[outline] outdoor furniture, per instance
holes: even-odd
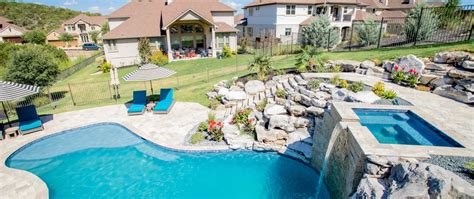
[[[162,88],[160,91],[160,100],[153,110],[155,114],[165,114],[169,113],[175,102],[175,101],[173,98],[174,93],[174,89],[170,88]]]
[[[19,133],[23,135],[34,132],[43,130],[44,129],[43,124],[37,113],[35,105],[29,105],[27,106],[21,107],[17,107],[16,110],[19,120]]]
[[[19,127],[15,126],[14,127],[10,127],[5,130],[5,134],[6,134],[5,136],[9,138],[16,137],[17,134],[18,136]],[[1,137],[2,137],[3,140],[3,132]]]
[[[146,91],[144,90],[140,90],[142,91],[134,91],[133,94],[133,101],[131,105],[128,110],[128,114],[129,116],[136,115],[140,115],[144,114],[145,110],[145,106],[147,102],[146,95]]]

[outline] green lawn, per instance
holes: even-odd
[[[203,59],[172,62],[165,67],[175,70],[178,74],[169,78],[152,82],[156,92],[161,87],[171,87],[176,88],[175,97],[178,101],[196,102],[207,106],[208,102],[205,93],[212,89],[212,86],[219,81],[229,79],[233,77],[248,74],[247,66],[253,58],[253,55],[239,55],[236,57],[218,60],[219,59]],[[151,94],[149,83],[139,82],[126,82],[121,79],[120,91],[122,98],[117,101],[113,100],[111,94],[109,87],[110,74],[102,74],[98,73],[97,64],[92,64],[65,79],[58,82],[49,90],[62,98],[52,104],[55,106],[47,106],[43,107],[41,112],[46,113],[50,112],[55,113],[119,103],[124,103],[132,99],[132,91],[146,88]],[[474,47],[473,42],[450,45],[440,45],[424,47],[407,48],[399,49],[389,49],[349,52],[324,52],[322,56],[326,59],[348,59],[361,61],[376,58],[381,60],[394,58],[401,55],[412,54],[423,57],[432,56],[437,52],[448,50],[463,50],[474,51]],[[296,55],[280,56],[273,57],[273,66],[276,68],[289,68],[294,66]],[[120,78],[126,74],[136,69],[136,67],[120,68],[119,73]],[[76,101],[76,106],[73,105],[72,98]]]

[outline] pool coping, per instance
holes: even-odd
[[[351,133],[358,143],[364,154],[369,155],[392,156],[399,157],[426,159],[431,157],[429,155],[453,156],[461,156],[474,157],[474,143],[470,143],[468,139],[462,135],[448,128],[440,121],[434,118],[430,115],[421,111],[416,107],[412,106],[379,105],[374,104],[352,103],[342,102],[335,102],[331,108],[331,112],[335,117],[336,121],[339,121],[345,124],[349,133]],[[391,144],[381,144],[370,131],[369,129],[361,124],[359,118],[353,110],[354,108],[369,109],[376,109],[407,110],[411,111],[455,141],[465,147],[447,147],[433,146],[413,145]]]

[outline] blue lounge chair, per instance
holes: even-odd
[[[133,94],[133,101],[131,105],[128,110],[128,115],[140,115],[144,113],[145,111],[145,107],[147,102],[146,97],[146,91],[144,90],[140,91],[134,91]]]
[[[24,135],[30,133],[43,130],[44,129],[43,124],[37,113],[35,105],[28,105],[30,106],[19,107],[15,108],[19,119],[19,130],[20,134]]]
[[[155,114],[165,114],[169,113],[175,102],[174,98],[173,100],[174,90],[171,88],[164,88],[160,90],[160,100],[153,110]]]

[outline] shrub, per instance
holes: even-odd
[[[374,19],[369,17],[369,18],[364,19],[362,24],[360,26],[356,26],[356,30],[358,37],[358,41],[360,45],[364,46],[368,46],[376,44],[378,40],[379,32],[380,25],[374,21]]]
[[[336,66],[331,67],[329,71],[329,72],[336,73],[342,72],[343,70],[342,66],[338,65],[334,65]]]
[[[138,50],[141,64],[145,64],[150,62],[150,58],[152,55],[152,51],[150,46],[149,39],[147,38],[140,38],[139,41],[138,46]]]
[[[333,76],[330,80],[330,83],[337,86],[337,84],[338,86],[341,80],[339,75],[337,75]]]
[[[472,175],[474,175],[474,162],[466,162],[464,166],[464,169],[469,173]]]
[[[364,88],[364,84],[361,82],[354,82],[347,88],[351,91],[355,93],[362,91]]]
[[[413,41],[417,40],[419,41],[427,39],[433,35],[438,28],[439,23],[439,19],[437,14],[431,9],[427,9],[427,3],[418,3],[415,7],[408,12],[403,28],[403,31],[406,36],[407,41]],[[420,11],[423,9],[423,12]]]
[[[377,58],[373,58],[375,59],[370,60],[374,62],[376,66],[382,66],[382,62],[383,64],[382,60],[381,60]]]
[[[216,110],[219,105],[221,105],[221,101],[220,101],[215,98],[214,99],[210,99],[209,101],[209,105],[208,107],[212,110]]]
[[[266,80],[266,79],[268,75],[272,70],[273,68],[271,64],[271,57],[267,56],[256,56],[251,64],[249,65],[249,69],[256,72],[257,74],[258,79],[263,81]]]
[[[285,71],[281,69],[277,69],[276,71],[275,69],[275,75],[279,76],[284,75],[287,73]]]
[[[281,89],[279,89],[276,91],[276,95],[277,97],[286,99],[287,95],[288,95],[286,91]]]
[[[380,94],[385,91],[385,84],[382,82],[377,82],[372,89],[373,92],[378,95],[382,95]]]
[[[194,134],[191,137],[191,144],[196,144],[200,142],[205,139],[205,137],[202,133],[198,132]]]
[[[150,58],[150,62],[156,65],[162,66],[167,64],[169,63],[169,59],[167,55],[166,55],[160,50],[159,50],[154,53],[153,54]]]
[[[331,23],[328,17],[324,15],[320,15],[312,22],[307,26],[303,27],[302,34],[305,44],[318,48],[322,48],[333,47],[338,43],[340,39],[338,31],[332,27],[331,28]]]
[[[248,45],[248,37],[245,37],[245,36],[241,38],[240,41],[240,45],[238,49],[238,52],[236,53],[240,54],[244,54],[248,53],[247,47]]]
[[[339,84],[340,87],[343,88],[348,88],[348,86],[349,86],[347,81],[345,80],[341,80]]]
[[[37,107],[39,107],[49,104],[51,102],[48,96],[42,95],[44,96],[41,96],[34,98],[32,103]]]
[[[223,47],[222,56],[223,58],[227,58],[232,57],[234,53],[232,51],[230,48],[231,47],[225,46]]]
[[[395,91],[391,90],[385,90],[387,91],[383,91],[380,95],[380,97],[384,98],[385,99],[393,99],[397,98],[397,95]]]
[[[100,66],[100,70],[104,73],[109,73],[111,69],[111,64],[107,62],[105,62]]]
[[[267,101],[266,100],[262,100],[261,102],[256,105],[256,109],[261,112],[263,112],[267,104]]]
[[[310,80],[312,81],[308,82],[308,85],[310,89],[318,89],[320,85],[321,81],[319,80]]]
[[[37,30],[32,30],[27,32],[22,35],[22,38],[25,42],[34,44],[38,44],[40,45],[45,44],[46,38],[46,36],[44,32]]]
[[[230,79],[225,82],[225,87],[229,89],[230,88],[235,84],[235,83],[234,79]]]
[[[208,128],[209,127],[207,122],[202,122],[199,124],[198,131],[201,132],[205,132]]]
[[[208,121],[215,121],[216,119],[215,113],[213,112],[209,112],[208,115]]]
[[[303,50],[301,54],[297,57],[296,64],[297,72],[302,73],[309,71],[315,71],[315,68],[318,63],[321,59],[320,57],[321,53],[316,47],[308,46],[306,46]]]

